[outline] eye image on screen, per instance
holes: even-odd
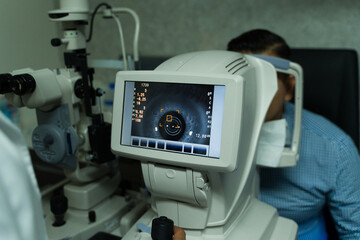
[[[134,117],[131,132],[133,136],[141,136],[160,139],[205,144],[209,144],[211,123],[212,101],[212,95],[214,90],[214,86],[202,85],[184,85],[165,83],[166,84],[155,83],[140,83],[136,82],[134,89],[134,99],[135,103],[133,111]]]
[[[124,104],[123,144],[185,153],[210,156],[210,143],[220,141],[215,139],[221,137],[221,131],[222,111],[219,111],[219,105],[223,104],[223,98],[213,98],[217,91],[220,96],[223,91],[219,90],[222,86],[191,84],[165,83],[153,82],[126,82],[125,90],[126,94]],[[221,112],[221,116],[216,116],[215,123],[220,130],[214,130],[213,123],[213,118],[214,106],[218,108],[217,112]],[[126,117],[126,113],[132,117]]]
[[[161,136],[165,139],[169,140],[173,140],[178,141],[176,140],[182,139],[181,138],[185,132],[186,128],[186,122],[180,113],[176,111],[171,111],[164,113],[160,119],[158,124],[158,128]],[[156,126],[155,129],[157,128]]]

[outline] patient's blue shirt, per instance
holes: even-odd
[[[261,168],[260,173],[261,188],[260,199],[277,208],[281,216],[292,219],[299,224],[299,240],[316,239],[327,239],[325,225],[322,213],[323,207],[327,204],[334,219],[340,239],[360,239],[360,161],[357,149],[349,136],[328,120],[309,111],[303,110],[299,161],[295,167],[285,168]],[[287,120],[291,134],[293,129],[294,119],[294,105],[286,102],[285,106],[284,117]]]

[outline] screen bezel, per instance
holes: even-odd
[[[111,144],[112,151],[116,154],[145,162],[152,162],[184,167],[200,170],[214,170],[222,172],[230,172],[235,170],[236,166],[240,137],[240,133],[243,90],[243,78],[238,75],[212,74],[193,74],[177,72],[153,71],[137,71],[135,72],[118,72],[116,79],[113,113]],[[220,158],[215,158],[206,156],[190,155],[180,153],[165,151],[157,151],[152,149],[129,146],[120,144],[122,132],[123,102],[126,81],[145,82],[157,82],[195,84],[214,85],[221,85],[225,86],[225,92],[220,151]]]

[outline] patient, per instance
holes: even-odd
[[[262,168],[260,174],[260,199],[277,208],[280,215],[292,219],[298,223],[299,227],[298,240],[313,239],[328,239],[323,214],[323,208],[327,204],[334,220],[340,239],[360,239],[360,161],[357,149],[349,136],[328,120],[307,110],[303,110],[301,138],[298,163],[295,167],[287,168]],[[244,33],[228,42],[228,50],[249,54],[259,54],[278,57],[290,59],[290,49],[284,39],[270,31],[258,29]],[[266,121],[285,118],[288,123],[291,134],[294,122],[294,105],[288,101],[292,100],[295,83],[294,76],[278,73],[278,90],[270,106],[266,117]]]

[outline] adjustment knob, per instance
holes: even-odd
[[[173,237],[174,231],[173,233],[174,222],[170,219],[164,216],[161,216],[161,217],[154,219],[153,218],[152,224],[151,237],[155,240],[169,240],[173,239]]]
[[[94,211],[89,211],[88,214],[89,222],[91,223],[96,222],[96,212]]]
[[[45,145],[45,146],[49,146],[53,144],[54,143],[54,139],[53,136],[52,136],[49,134],[48,134],[44,137],[43,142]]]
[[[57,38],[53,38],[52,40],[51,38],[51,44],[53,47],[57,47],[61,45],[62,43],[61,39]]]

